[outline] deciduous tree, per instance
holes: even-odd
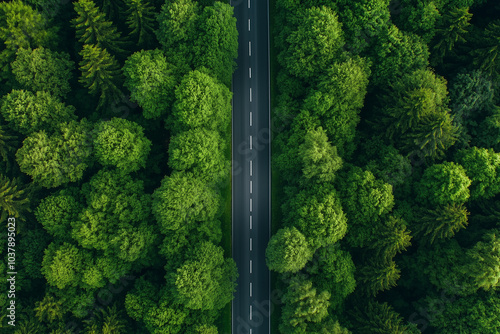
[[[312,257],[313,253],[308,244],[306,239],[303,234],[294,227],[290,228],[286,227],[279,230],[272,236],[266,249],[266,263],[269,269],[280,273],[289,272],[296,272],[302,269],[305,265]]]

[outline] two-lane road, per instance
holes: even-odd
[[[267,0],[234,0],[231,4],[233,5],[239,34],[238,67],[233,76],[233,124],[232,129],[233,191],[233,237],[232,252],[239,271],[238,285],[232,305],[232,334],[270,334],[270,274],[265,262],[265,250],[270,237],[270,123],[268,4]]]

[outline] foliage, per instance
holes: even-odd
[[[173,106],[171,119],[169,121],[169,128],[175,132],[196,128],[205,127],[211,130],[219,130],[222,134],[226,132],[231,120],[231,102],[232,94],[228,88],[203,71],[195,70],[185,75],[178,86],[175,91],[175,102]]]
[[[126,0],[125,4],[127,8],[126,13],[127,18],[126,21],[131,33],[132,41],[136,43],[139,48],[152,45],[155,39],[154,33],[156,26],[155,13],[155,9],[148,0]]]
[[[344,41],[340,23],[336,14],[327,6],[306,8],[300,15],[299,23],[290,33],[286,39],[286,48],[279,53],[278,58],[279,63],[291,74],[300,78],[309,79],[321,73],[323,69],[327,68],[332,64],[334,59],[339,53]]]
[[[401,272],[394,261],[390,260],[389,261],[377,259],[370,259],[368,262],[357,268],[356,281],[360,283],[361,288],[366,294],[375,296],[380,292],[391,288],[397,285],[396,282],[400,277]]]
[[[470,214],[462,204],[453,203],[437,207],[435,209],[425,210],[423,214],[419,217],[419,223],[415,228],[415,233],[420,235],[420,237],[426,239],[432,244],[437,238],[441,239],[453,237],[458,230],[465,228],[468,224],[468,215]]]
[[[294,226],[305,236],[308,243],[313,250],[336,242],[344,237],[347,229],[347,220],[342,208],[339,197],[336,191],[330,186],[324,185],[321,187],[300,191],[282,206],[284,221],[288,226]]]
[[[121,74],[118,63],[113,56],[107,50],[94,45],[85,44],[80,54],[83,60],[79,63],[82,74],[78,81],[89,89],[89,93],[93,95],[99,94],[99,102],[98,107],[102,108],[107,104],[118,100],[122,95],[119,85]]]
[[[308,244],[306,239],[303,234],[294,227],[290,228],[285,227],[279,230],[272,236],[266,249],[266,263],[270,270],[273,270],[280,273],[289,272],[296,272],[302,269],[312,257],[313,253]]]
[[[30,205],[29,190],[22,186],[17,178],[10,179],[4,175],[0,174],[0,206],[2,210],[2,217],[4,212],[8,213],[8,215],[18,218],[22,217],[25,213],[30,211]]]
[[[400,334],[407,333],[408,329],[400,315],[386,302],[382,303],[375,301],[369,301],[362,309],[356,308],[352,314],[355,321],[355,325],[356,333],[389,333]]]
[[[465,203],[470,196],[468,187],[471,185],[471,180],[467,177],[465,169],[460,165],[450,162],[445,162],[441,164],[435,164],[429,167],[425,170],[421,179],[415,186],[416,194],[416,198],[420,203],[431,206],[443,205],[455,203],[460,204]]]
[[[411,246],[411,241],[412,237],[406,227],[406,222],[401,218],[390,215],[383,225],[380,226],[376,232],[378,238],[368,245],[368,249],[373,249],[377,258],[386,261],[390,261],[397,254],[406,251],[407,247]]]
[[[160,226],[161,232],[166,233],[170,230],[176,230],[184,226],[195,222],[212,220],[217,216],[219,204],[221,200],[219,195],[211,188],[192,174],[183,172],[174,172],[171,176],[167,176],[162,180],[161,185],[152,195],[153,200],[152,209],[155,216]]]
[[[35,91],[45,91],[57,96],[65,97],[70,90],[70,86],[69,82],[71,78],[74,66],[74,62],[70,60],[69,54],[63,52],[59,53],[42,47],[34,49],[19,49],[16,54],[16,59],[11,65],[13,74],[18,82],[25,88]]]
[[[10,127],[25,135],[29,135],[41,130],[43,130],[50,134],[57,130],[62,122],[68,122],[76,119],[74,106],[66,105],[56,97],[45,91],[37,91],[35,94],[30,91],[20,90],[13,90],[3,97],[0,111]]]
[[[147,158],[151,147],[151,142],[144,134],[144,129],[138,123],[121,118],[114,118],[108,121],[103,121],[95,125],[95,132],[94,149],[96,160],[104,166],[113,166],[126,172],[133,172],[145,167]]]
[[[62,123],[57,133],[50,136],[43,130],[34,133],[29,136],[23,141],[23,146],[16,152],[16,159],[22,172],[30,175],[35,183],[47,188],[53,188],[69,182],[74,182],[82,179],[84,171],[91,163],[92,146],[89,144],[90,126],[84,119],[79,123],[75,121]]]
[[[203,310],[220,309],[232,300],[236,285],[235,281],[237,277],[236,265],[232,259],[224,259],[223,254],[223,249],[208,242],[201,242],[193,251],[186,262],[180,267],[172,277],[167,277],[174,285],[174,289],[172,292],[176,300],[190,309],[199,309]]]
[[[142,108],[144,117],[150,119],[157,119],[168,112],[174,100],[174,91],[177,81],[175,73],[175,68],[168,62],[166,58],[160,50],[150,50],[146,51],[142,50],[131,55],[127,60],[122,70],[125,77],[124,86],[128,88],[131,93],[131,101],[137,102]],[[129,0],[137,2],[141,0]]]
[[[52,295],[46,295],[42,301],[36,302],[36,308],[34,309],[36,312],[36,316],[40,322],[44,321],[51,323],[57,319],[61,320],[65,312],[61,306],[61,301],[56,300]]]

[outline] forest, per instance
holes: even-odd
[[[233,8],[225,2],[184,0],[163,1],[153,0],[15,0],[0,2],[0,95],[0,217],[5,229],[0,240],[0,272],[10,274],[0,282],[1,333],[74,334],[164,333],[215,334],[226,321],[236,283],[237,269],[227,246],[230,233],[230,196],[231,80],[237,54],[237,31]]]
[[[275,274],[275,291],[281,292],[281,306],[274,314],[273,332],[286,334],[365,333],[439,333],[500,333],[500,114],[499,101],[500,57],[500,3],[493,0],[275,0],[272,9],[272,39],[275,50],[275,96],[272,113],[274,121],[272,166],[278,186],[273,188],[278,202],[273,204],[273,235],[266,250],[267,265]]]

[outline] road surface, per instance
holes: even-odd
[[[270,274],[265,262],[265,250],[270,237],[270,126],[268,6],[268,0],[234,0],[230,3],[233,5],[239,34],[239,46],[236,71],[233,76],[233,114],[232,137],[233,172],[232,179],[233,205],[232,252],[239,271],[238,285],[232,305],[232,334],[270,334]]]

